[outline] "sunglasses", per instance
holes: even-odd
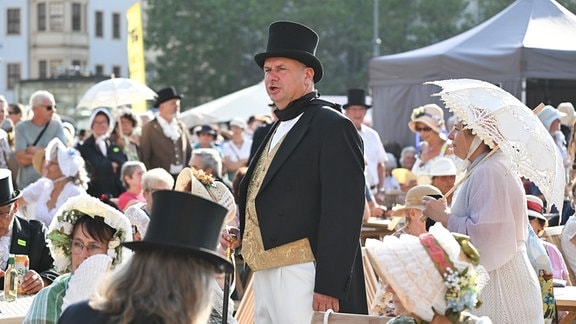
[[[50,111],[56,108],[56,105],[50,105],[46,106],[41,106],[45,108],[46,108],[47,111]]]
[[[417,127],[414,129],[418,132],[428,132],[432,130],[430,127]]]

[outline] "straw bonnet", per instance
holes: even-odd
[[[538,111],[537,115],[540,120],[544,125],[547,131],[551,130],[550,129],[551,124],[556,120],[560,120],[562,117],[566,116],[566,114],[560,111],[549,105],[545,105],[542,109]]]
[[[418,185],[413,187],[406,193],[405,204],[397,206],[393,208],[392,216],[399,216],[403,215],[406,210],[411,208],[416,209],[422,210],[426,207],[422,203],[422,198],[425,196],[443,196],[441,191],[437,188],[431,185]]]
[[[560,112],[566,114],[560,118],[562,124],[566,126],[571,127],[576,123],[576,113],[573,105],[569,102],[564,102],[559,104],[557,108]]]
[[[434,104],[428,104],[423,106],[413,109],[411,116],[411,121],[407,124],[412,132],[416,133],[416,123],[420,122],[428,126],[438,134],[445,140],[446,136],[443,131],[445,129],[444,114],[442,109],[438,105]]]
[[[158,190],[152,194],[154,203],[152,208],[148,230],[142,240],[123,243],[126,247],[135,251],[154,249],[161,249],[199,257],[213,264],[218,272],[225,271],[230,272],[233,268],[232,264],[216,251],[224,218],[227,212],[226,208],[210,200],[189,193],[169,190]]]
[[[528,216],[533,217],[547,221],[546,217],[542,214],[543,208],[543,202],[539,197],[532,195],[526,195],[527,205],[527,210]]]
[[[269,34],[266,52],[256,54],[254,58],[258,66],[262,69],[266,59],[274,57],[284,57],[296,60],[313,69],[315,73],[313,79],[316,84],[321,80],[323,73],[323,68],[321,62],[315,55],[319,40],[318,34],[307,26],[298,23],[287,21],[278,21],[273,23],[269,27]]]
[[[80,153],[76,149],[67,147],[57,138],[53,138],[48,144],[45,151],[45,156],[43,161],[49,161],[51,153],[55,148],[57,151],[57,155],[58,165],[63,175],[67,177],[72,177],[76,176],[81,168],[84,167],[84,161]]]
[[[405,168],[396,168],[391,171],[393,177],[401,184],[408,184],[409,182],[417,179],[416,175],[411,171]]]
[[[227,223],[236,216],[236,204],[233,195],[226,186],[226,185],[219,181],[214,181],[213,177],[204,173],[204,171],[186,167],[181,171],[176,180],[175,189],[177,191],[187,192],[192,194],[217,203],[225,207],[228,211],[224,222]]]
[[[372,239],[368,239],[365,244],[368,256],[378,275],[391,286],[405,308],[425,321],[430,322],[436,313],[446,314],[449,305],[457,305],[465,309],[471,309],[477,306],[479,291],[485,286],[489,278],[485,269],[481,266],[474,266],[472,262],[476,262],[478,257],[477,253],[466,237],[460,236],[464,242],[460,243],[452,234],[438,222],[430,228],[429,232],[420,236],[402,235],[398,238],[391,235],[385,236],[383,241]],[[464,285],[457,285],[460,299],[451,299],[449,304],[447,300],[447,283],[439,271],[448,274],[447,279],[452,279],[456,276],[444,269],[450,267]],[[465,256],[470,255],[475,261],[471,261]],[[468,269],[466,274],[462,274],[464,269]]]
[[[46,152],[45,148],[39,148],[34,154],[32,160],[32,164],[34,169],[37,173],[42,174],[43,172],[43,165],[45,161],[45,156]]]
[[[114,236],[108,245],[107,255],[113,259],[112,263],[112,267],[122,262],[123,256],[130,255],[130,251],[121,247],[121,243],[132,239],[132,234],[131,225],[127,217],[118,210],[87,194],[80,194],[69,199],[59,208],[51,222],[49,227],[47,236],[48,246],[54,259],[54,268],[59,272],[71,271],[72,262],[72,258],[70,253],[72,232],[75,225],[79,218],[87,215],[93,218],[97,216],[104,218],[104,222],[115,230]]]

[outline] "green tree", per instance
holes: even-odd
[[[345,94],[346,89],[353,87],[366,88],[368,77],[368,63],[374,51],[373,20],[374,1],[379,1],[379,35],[381,39],[380,50],[381,55],[398,53],[426,46],[456,35],[486,20],[514,1],[510,0],[340,0],[319,1],[315,0],[264,1],[248,0],[149,0],[147,11],[145,42],[146,49],[158,53],[156,62],[147,62],[147,70],[151,71],[150,84],[155,88],[173,85],[184,95],[183,107],[189,108],[256,83],[263,79],[263,74],[253,60],[254,54],[265,51],[268,25],[275,20],[291,20],[306,24],[318,32],[320,39],[317,55],[322,61],[325,71],[325,77],[317,86],[322,94]],[[569,9],[576,7],[576,0],[561,0]]]

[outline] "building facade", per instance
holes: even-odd
[[[20,102],[28,105],[29,92],[37,89],[27,89],[27,85],[41,86],[55,94],[60,114],[67,114],[67,110],[73,109],[83,93],[72,93],[77,89],[82,92],[84,87],[73,87],[59,97],[62,87],[57,85],[60,78],[63,83],[70,84],[72,80],[82,77],[101,79],[113,74],[117,77],[128,77],[127,38],[127,27],[126,12],[137,0],[1,0],[0,5],[0,92],[10,102]]]

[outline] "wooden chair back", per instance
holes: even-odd
[[[375,273],[372,265],[367,255],[366,251],[364,247],[362,247],[362,259],[364,271],[365,284],[367,301],[368,307],[368,311],[369,311],[375,297],[376,293],[378,289],[378,279]]]
[[[381,324],[386,323],[392,318],[378,316],[364,315],[342,313],[324,312],[314,312],[311,322],[311,324],[376,324]]]
[[[253,279],[251,275],[247,283],[241,300],[239,304],[236,312],[234,317],[239,324],[254,324],[254,302]]]

